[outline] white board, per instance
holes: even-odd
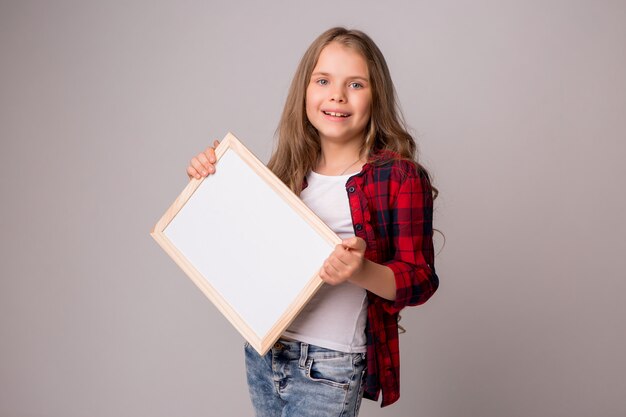
[[[259,353],[264,354],[275,342],[322,283],[317,274],[323,262],[341,240],[294,194],[229,132],[216,150],[216,173],[200,180],[193,179],[151,231],[154,238]]]

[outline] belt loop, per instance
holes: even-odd
[[[303,368],[306,366],[306,362],[308,355],[308,349],[309,345],[305,343],[301,343],[301,349],[300,354],[299,367]]]

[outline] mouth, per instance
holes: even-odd
[[[337,112],[329,111],[322,111],[324,114],[329,116],[336,117],[346,118],[350,116],[350,114],[348,113]]]

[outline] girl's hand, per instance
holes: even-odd
[[[333,285],[337,285],[346,281],[352,278],[362,270],[364,262],[364,255],[366,247],[366,242],[362,239],[356,236],[348,239],[344,239],[341,244],[336,246],[334,250],[324,263],[319,274],[321,279],[326,283]]]
[[[215,164],[217,160],[215,153],[215,149],[218,145],[219,141],[215,139],[213,146],[208,148],[190,160],[190,164],[187,168],[186,172],[190,180],[193,178],[200,179],[201,177],[205,177],[211,174],[215,173]]]

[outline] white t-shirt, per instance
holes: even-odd
[[[345,352],[366,352],[365,326],[367,319],[367,295],[363,288],[348,282],[333,286],[324,284],[303,309],[284,334],[288,338],[330,349]],[[345,186],[346,182],[353,174],[337,176],[327,176],[312,172],[307,177],[308,186],[301,192],[301,199],[342,239],[354,236],[354,232],[348,198]]]

